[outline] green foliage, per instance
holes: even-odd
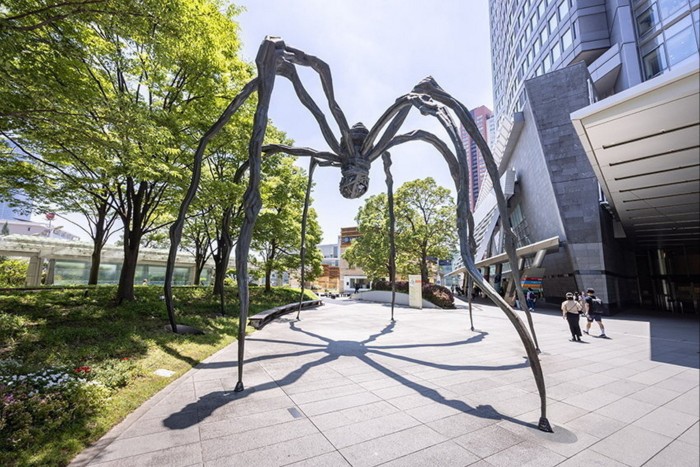
[[[433,284],[424,284],[422,287],[422,298],[432,303],[441,308],[454,308],[454,297],[451,291],[445,287]],[[372,289],[375,290],[392,291],[391,282],[382,280],[372,282]],[[409,289],[409,285],[407,281],[396,281],[396,292],[408,293]]]
[[[217,0],[103,0],[92,2],[54,4],[46,8],[45,1],[7,0],[0,17],[0,130],[21,146],[2,167],[12,172],[13,186],[20,184],[33,198],[49,200],[66,211],[78,211],[93,219],[98,208],[108,206],[110,213],[118,215],[124,227],[125,251],[137,252],[143,236],[172,221],[173,213],[190,178],[192,157],[199,140],[252,75],[252,67],[238,58],[239,42],[233,7],[225,10]],[[250,100],[230,122],[230,128],[212,141],[207,157],[215,150],[227,153],[239,148],[234,136],[251,128],[254,99]],[[125,261],[119,299],[133,300],[131,276],[135,262]],[[39,173],[46,183],[33,183]]]
[[[429,277],[428,257],[449,258],[456,242],[456,215],[455,206],[448,189],[438,186],[432,178],[427,178],[404,183],[395,194],[396,238],[396,260],[397,274],[403,275],[420,273],[424,283],[428,283]],[[342,256],[350,263],[361,267],[370,279],[389,278],[389,219],[386,195],[380,194],[368,198],[358,212],[356,219],[361,236],[352,243]]]
[[[253,264],[265,273],[267,290],[269,287],[269,276],[272,271],[299,270],[301,261],[299,251],[301,244],[301,226],[307,182],[307,178],[302,169],[295,165],[293,158],[286,157],[279,159],[279,164],[274,172],[265,174],[261,188],[263,205],[256,223],[252,243],[252,249],[259,252],[259,256],[252,259]],[[322,256],[317,247],[322,237],[322,232],[314,209],[309,208],[306,232],[306,265],[305,280],[311,280],[321,273]]]
[[[0,257],[0,287],[20,287],[25,285],[26,278],[27,274],[28,264],[27,260],[15,259],[11,259]]]
[[[89,288],[86,297],[85,288],[6,292],[0,295],[0,465],[66,465],[72,457],[171,381],[153,374],[155,368],[168,368],[179,376],[211,354],[234,341],[238,331],[236,289],[225,289],[229,309],[226,317],[218,317],[218,297],[213,295],[209,287],[175,287],[174,294],[179,322],[205,331],[204,335],[177,335],[166,330],[167,314],[161,298],[162,290],[156,287],[136,287],[137,300],[117,309],[113,304],[114,287]],[[251,288],[251,313],[298,301],[298,290],[276,288],[268,295],[258,288]]]

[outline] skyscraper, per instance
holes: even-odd
[[[568,291],[594,288],[610,310],[630,304],[676,312],[699,312],[700,289],[691,278],[700,275],[700,175],[697,162],[700,157],[698,46],[700,35],[700,2],[696,0],[489,0],[490,9],[495,133],[489,142],[502,175],[501,184],[508,187],[508,219],[500,219],[488,176],[483,182],[474,213],[478,246],[476,254],[477,265],[498,289],[509,275],[508,265],[502,262],[504,228],[514,231],[524,268],[516,275],[540,278],[544,295],[555,303]]]
[[[464,128],[460,126],[460,136],[464,147],[467,153],[469,164],[469,173],[470,187],[469,196],[470,208],[473,212],[478,196],[486,170],[481,152],[478,148],[476,143]],[[490,109],[484,106],[481,106],[469,111],[481,134],[488,144],[489,138],[489,121],[493,115]]]

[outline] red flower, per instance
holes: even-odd
[[[125,357],[121,358],[121,361],[128,361],[129,359],[128,357]]]
[[[74,372],[81,374],[79,373],[83,373],[85,374],[90,373],[91,369],[89,366],[81,366],[76,368],[75,367]]]

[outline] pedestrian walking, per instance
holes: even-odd
[[[527,294],[526,295],[526,302],[528,309],[528,311],[534,311],[536,299],[536,295],[535,294],[532,290],[528,290]]]
[[[594,289],[588,288],[586,292],[586,297],[584,298],[585,306],[584,312],[585,311],[587,318],[586,328],[583,332],[588,335],[593,321],[596,321],[600,329],[601,334],[598,336],[602,338],[607,338],[605,331],[604,325],[602,321],[602,301],[596,297]]]
[[[581,342],[581,331],[579,323],[580,315],[582,311],[581,305],[574,299],[574,294],[569,291],[566,295],[566,300],[561,303],[561,310],[563,314],[563,318],[568,321],[568,323],[572,336],[571,342]]]

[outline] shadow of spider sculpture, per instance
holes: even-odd
[[[527,361],[496,366],[486,365],[443,364],[400,354],[400,351],[421,348],[432,349],[455,349],[452,353],[463,354],[467,345],[476,344],[488,336],[487,332],[475,331],[475,335],[463,340],[449,342],[382,345],[377,341],[393,332],[396,322],[390,322],[381,330],[360,341],[337,340],[302,328],[292,321],[288,323],[289,330],[300,335],[300,339],[293,340],[262,338],[251,338],[247,340],[284,347],[285,351],[253,357],[246,360],[247,364],[271,362],[281,358],[293,358],[301,360],[300,366],[287,373],[286,366],[276,372],[267,367],[264,372],[273,381],[262,381],[249,387],[243,393],[227,390],[210,392],[164,419],[163,424],[170,429],[185,429],[210,416],[218,409],[230,403],[244,399],[251,395],[292,385],[317,368],[328,365],[347,357],[355,359],[366,367],[362,374],[379,374],[438,404],[458,410],[476,417],[507,421],[527,427],[534,427],[529,422],[500,413],[490,405],[473,406],[458,397],[454,398],[444,395],[440,389],[394,367],[390,362],[405,363],[419,367],[450,371],[506,371],[528,367]],[[199,364],[198,368],[215,370],[233,367],[232,363],[223,360]],[[196,420],[185,415],[194,411],[198,414]],[[331,368],[328,373],[337,373]]]
[[[447,93],[430,77],[423,80],[409,93],[398,98],[385,112],[370,130],[360,123],[350,127],[339,105],[335,100],[330,69],[326,63],[315,57],[288,46],[279,38],[267,36],[260,47],[256,59],[258,76],[249,82],[227,107],[220,117],[201,139],[195,155],[191,184],[181,205],[177,219],[170,228],[170,249],[166,271],[164,291],[166,305],[173,332],[177,332],[172,297],[172,282],[176,254],[179,246],[187,209],[194,198],[200,181],[203,155],[208,143],[226,124],[244,102],[256,91],[258,99],[249,146],[249,156],[244,168],[248,170],[248,184],[242,203],[244,218],[236,246],[235,259],[240,304],[238,346],[238,382],[235,391],[244,391],[243,375],[245,332],[249,308],[248,271],[248,256],[255,222],[262,205],[260,193],[261,154],[284,153],[311,158],[305,206],[302,220],[301,269],[301,283],[304,284],[305,228],[311,182],[315,166],[339,167],[341,171],[340,194],[349,199],[360,197],[368,190],[370,165],[381,156],[386,176],[390,225],[390,281],[395,284],[395,263],[393,193],[393,182],[390,171],[391,159],[388,150],[394,146],[411,141],[424,141],[434,146],[446,161],[457,190],[457,225],[461,256],[469,277],[507,316],[515,328],[525,348],[538,389],[541,401],[540,430],[552,432],[546,416],[546,402],[544,378],[538,355],[539,351],[530,313],[526,311],[530,332],[509,305],[483,277],[474,262],[475,243],[473,237],[474,223],[468,204],[468,161],[454,121],[447,109],[454,113],[480,149],[495,193],[502,222],[508,223],[507,207],[499,181],[497,166],[487,145],[465,106]],[[263,146],[271,97],[277,74],[290,80],[301,103],[312,113],[331,152],[277,145]],[[337,140],[320,109],[305,89],[296,71],[296,66],[309,67],[318,73],[332,115],[340,130],[341,138]],[[415,106],[422,115],[436,117],[450,137],[456,156],[445,143],[431,132],[420,130],[396,135],[411,110]],[[526,303],[517,275],[518,268],[513,231],[505,227],[505,247],[520,302]],[[392,322],[393,317],[395,289],[392,284]],[[235,176],[242,176],[242,169]]]

